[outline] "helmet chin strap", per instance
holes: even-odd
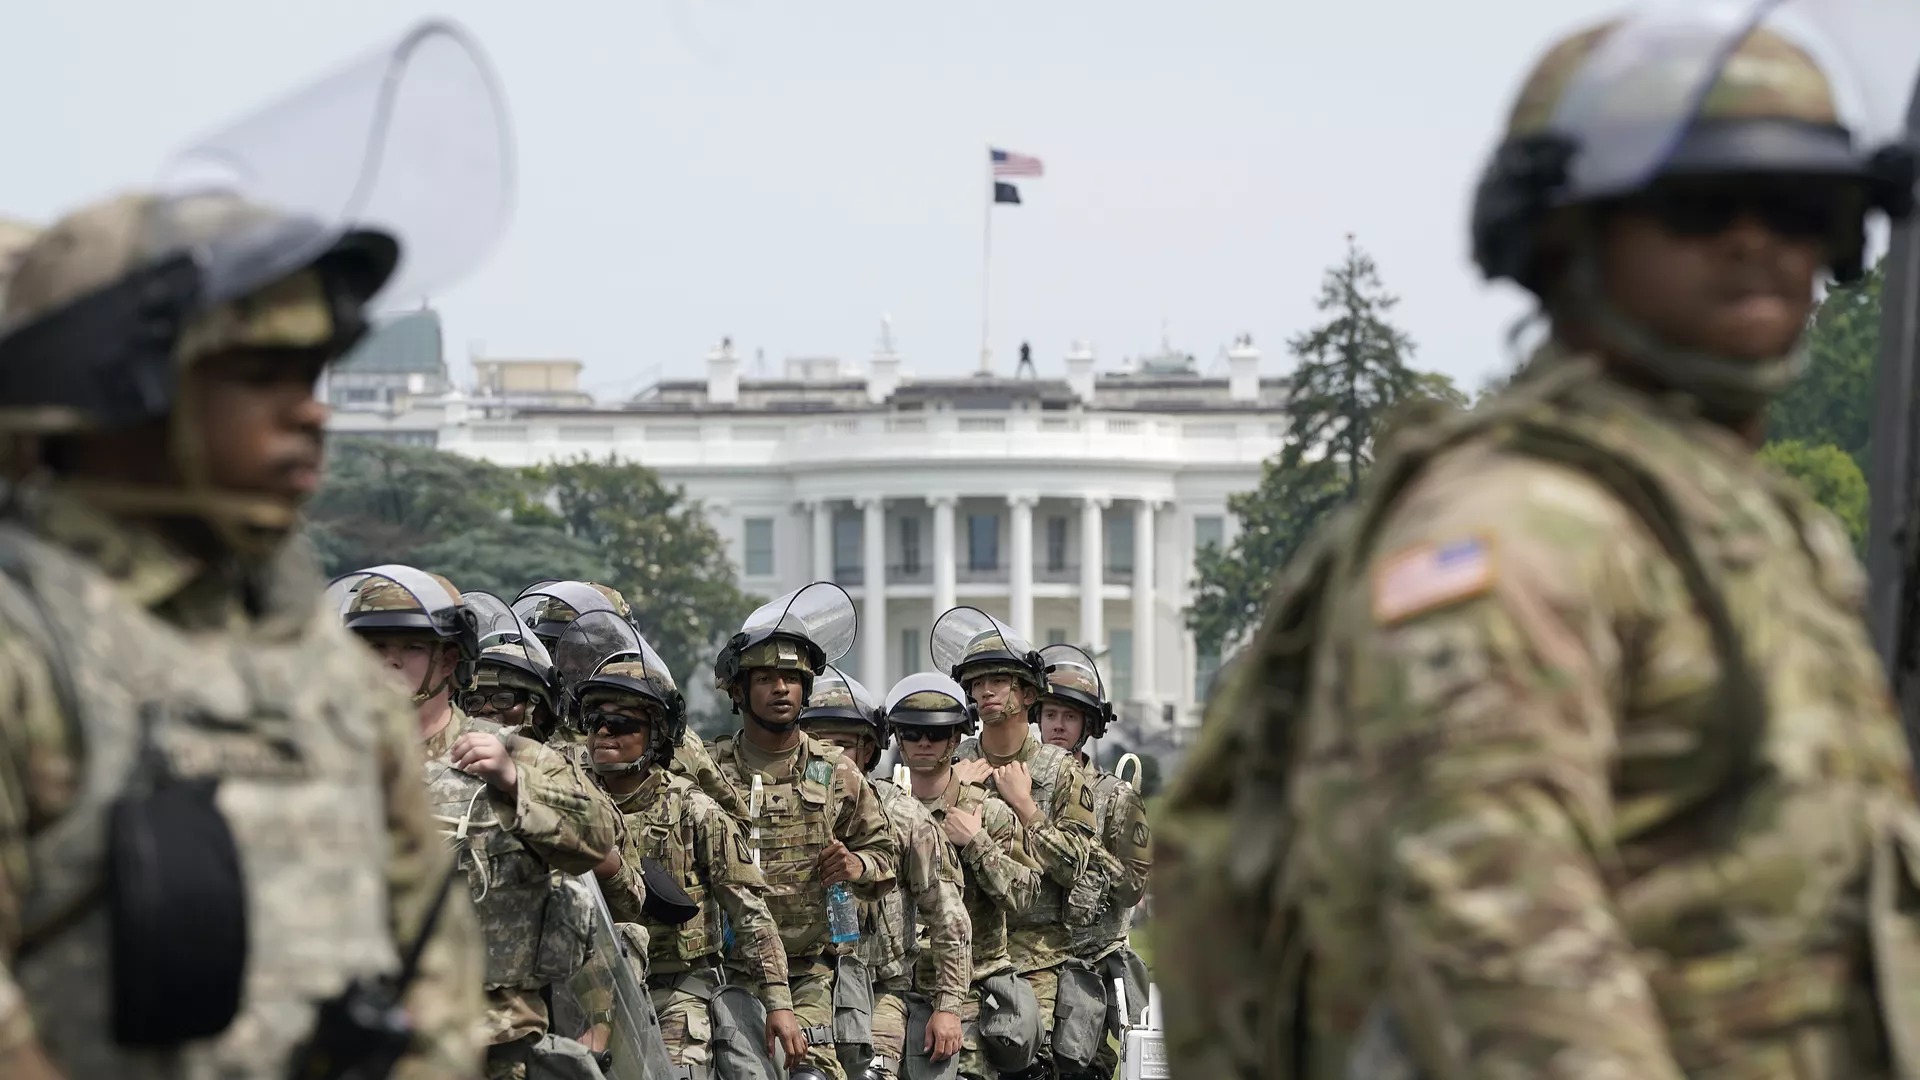
[[[592,763],[592,770],[598,775],[612,775],[627,774],[641,771],[645,765],[644,760],[637,759],[630,762],[602,762],[596,761]]]
[[[1755,360],[1678,347],[1668,343],[1623,312],[1604,296],[1593,243],[1582,244],[1569,269],[1568,290],[1574,314],[1585,321],[1602,340],[1621,355],[1638,359],[1653,377],[1672,389],[1696,399],[1711,412],[1740,417],[1755,414],[1786,390],[1805,369],[1809,358],[1803,334],[1785,355]]]

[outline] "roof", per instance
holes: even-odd
[[[443,374],[442,331],[437,313],[429,309],[406,314],[378,326],[335,366],[336,371],[375,374]]]

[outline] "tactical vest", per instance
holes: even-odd
[[[833,762],[839,751],[830,745],[803,734],[793,778],[777,783],[763,778],[764,807],[758,822],[743,818],[743,825],[760,827],[759,853],[767,890],[767,905],[779,929],[789,959],[818,956],[830,951],[830,933],[825,890],[816,867],[820,855],[833,841],[835,808],[832,803]],[[749,797],[752,775],[739,763],[733,735],[715,742],[713,758],[723,777],[738,789],[743,804]]]
[[[650,971],[657,974],[678,972],[720,952],[723,944],[722,910],[709,882],[708,868],[701,864],[697,817],[693,812],[694,783],[675,773],[648,779],[653,793],[644,796],[645,803],[625,815],[630,835],[636,839],[643,855],[657,860],[673,875],[700,909],[699,915],[678,927],[642,918],[649,935]]]
[[[1091,961],[1098,960],[1115,951],[1126,942],[1133,915],[1132,906],[1112,902],[1110,897],[1096,918],[1087,926],[1073,928],[1071,932],[1071,952],[1077,957]],[[1131,842],[1128,837],[1111,837],[1112,830],[1123,827],[1116,821],[1120,801],[1131,787],[1116,776],[1089,768],[1089,787],[1093,793],[1095,833],[1098,843],[1111,852],[1109,845],[1117,844],[1123,847]]]
[[[887,890],[879,901],[860,900],[862,934],[856,951],[876,981],[895,977],[911,970],[919,949],[916,905],[907,897],[906,874],[903,866],[894,887]],[[888,781],[873,781],[873,786],[900,849],[903,863],[912,842],[910,834],[913,821],[926,819],[924,811],[912,797]]]
[[[541,940],[546,921],[549,894],[554,888],[548,866],[541,857],[501,824],[491,805],[487,782],[453,767],[445,754],[424,763],[429,802],[445,833],[460,852],[486,950],[484,988],[536,989],[572,972],[541,970]],[[502,726],[481,718],[465,717],[465,731],[502,734]]]
[[[972,951],[972,978],[974,983],[1012,967],[1009,952],[1008,917],[1006,911],[978,885],[974,871],[956,847],[954,853],[962,868],[963,880],[962,897],[971,923]],[[982,829],[991,832],[999,815],[1011,816],[1011,811],[1002,802],[988,800],[981,788],[971,785],[959,785],[955,809],[982,816]],[[931,958],[923,955],[915,981],[920,985],[932,985]],[[921,802],[937,822],[946,814],[943,798],[937,797]]]
[[[1334,977],[1342,959],[1313,957],[1314,930],[1300,918],[1306,889],[1325,896],[1328,859],[1286,809],[1314,784],[1354,783],[1352,776],[1304,766],[1340,735],[1317,716],[1313,672],[1331,595],[1357,580],[1386,512],[1436,456],[1473,441],[1575,470],[1601,485],[1647,529],[1684,578],[1719,669],[1717,729],[1698,733],[1728,756],[1712,797],[1728,807],[1766,806],[1789,784],[1831,788],[1830,813],[1783,833],[1771,812],[1726,814],[1743,832],[1668,858],[1637,879],[1616,883],[1615,905],[1628,933],[1668,933],[1729,905],[1734,851],[1765,860],[1751,869],[1803,884],[1857,874],[1870,884],[1859,923],[1827,925],[1818,904],[1768,925],[1779,944],[1696,956],[1651,950],[1648,974],[1682,1068],[1692,1075],[1720,1071],[1705,1055],[1789,1054],[1788,1032],[1813,1054],[1848,1048],[1834,1075],[1864,1075],[1877,1037],[1852,1026],[1877,1007],[1900,1076],[1920,1070],[1920,923],[1912,903],[1920,823],[1906,790],[1911,773],[1858,612],[1858,573],[1841,538],[1819,536],[1803,497],[1663,458],[1659,439],[1678,439],[1584,363],[1536,373],[1474,412],[1433,418],[1401,433],[1379,458],[1358,502],[1338,513],[1283,569],[1246,657],[1215,701],[1157,820],[1155,941],[1182,962],[1160,964],[1170,1064],[1176,1075],[1290,1079],[1308,1076],[1370,1075],[1415,1075],[1379,1037],[1382,1003],[1358,976]],[[1796,531],[1799,551],[1786,553],[1761,527],[1782,520]],[[1679,499],[1709,474],[1725,486],[1722,499]],[[1793,557],[1804,551],[1818,579],[1809,583]]]
[[[1092,864],[1071,887],[1064,887],[1043,871],[1035,902],[1024,910],[1008,914],[1008,928],[1014,939],[1015,951],[1032,955],[1019,963],[1024,972],[1052,966],[1071,951],[1074,933],[1093,924],[1107,905],[1107,876]],[[1036,805],[1052,816],[1055,806],[1062,806],[1061,816],[1094,827],[1095,807],[1091,789],[1084,782],[1073,758],[1058,747],[1039,743],[1027,764],[1032,780],[1032,797]],[[976,738],[967,740],[958,751],[961,759],[985,758]],[[1060,816],[1051,821],[1061,825]],[[1093,842],[1098,846],[1098,832]]]
[[[382,716],[365,691],[380,676],[361,646],[316,602],[309,617],[278,632],[269,622],[241,631],[183,631],[125,597],[115,582],[65,551],[10,525],[0,528],[0,547],[21,569],[32,590],[0,575],[0,618],[39,645],[71,705],[79,786],[69,810],[30,839],[31,885],[22,901],[23,944],[10,965],[43,1046],[64,1076],[133,1080],[205,1080],[285,1076],[289,1051],[311,1032],[318,1002],[340,993],[350,979],[393,972],[398,966],[385,879],[389,838],[381,776]],[[179,777],[218,777],[217,804],[237,844],[247,886],[248,952],[241,1011],[222,1035],[172,1051],[129,1051],[109,1037],[109,920],[97,894],[105,871],[106,812],[128,781],[148,720],[154,741]]]

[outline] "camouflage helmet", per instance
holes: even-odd
[[[977,727],[977,711],[967,698],[966,691],[954,680],[937,672],[921,672],[904,677],[889,692],[884,709],[885,722],[890,730],[903,726],[956,728],[963,734],[972,734]]]
[[[1007,675],[1037,692],[1045,692],[1044,670],[1039,655],[1019,634],[998,620],[974,607],[958,606],[947,611],[937,619],[929,636],[929,649],[936,669],[945,672],[964,687],[981,677],[994,674]]]
[[[1079,711],[1085,719],[1080,741],[1103,738],[1113,718],[1112,707],[1105,694],[1103,681],[1092,658],[1076,646],[1068,644],[1054,644],[1042,649],[1040,654],[1045,667],[1047,686],[1042,699],[1067,705]]]
[[[1717,13],[1701,5],[1699,17],[1653,15],[1613,20],[1580,31],[1553,45],[1528,76],[1510,113],[1506,135],[1483,174],[1474,203],[1472,233],[1475,260],[1489,279],[1509,278],[1543,296],[1550,286],[1543,237],[1551,216],[1563,208],[1627,197],[1665,178],[1768,175],[1837,181],[1861,191],[1860,211],[1877,208],[1897,217],[1911,211],[1914,153],[1905,145],[1869,146],[1843,122],[1832,75],[1787,26],[1734,24],[1715,36]],[[1847,221],[1846,235],[1833,238],[1833,273],[1844,282],[1860,276],[1864,239],[1864,217]]]
[[[480,633],[476,611],[447,578],[404,565],[386,564],[340,576],[329,586],[327,595],[348,629],[363,635],[409,633],[426,634],[457,646],[459,659],[453,681],[454,689],[468,688],[472,682],[480,651]]]
[[[799,723],[804,728],[833,723],[865,725],[878,745],[883,747],[888,738],[887,724],[883,710],[864,685],[829,664],[825,671],[815,678],[805,705],[799,715]]]
[[[649,739],[649,755],[655,763],[664,766],[670,763],[686,732],[687,722],[684,700],[665,665],[642,639],[642,656],[623,655],[608,661],[575,688],[574,692],[580,704],[581,725],[590,736],[594,727],[588,711],[597,701],[639,701],[657,711],[658,719],[652,724]]]
[[[556,691],[553,659],[543,643],[529,633],[508,605],[498,597],[482,591],[470,591],[462,595],[475,614],[480,634],[481,651],[478,658],[475,675],[475,688],[505,687],[530,693],[557,717],[561,711]]]
[[[516,598],[514,608],[529,628],[551,648],[568,625],[581,615],[593,611],[611,611],[623,619],[632,622],[632,607],[618,590],[595,582],[548,580],[531,585]]]
[[[792,671],[800,674],[803,698],[811,695],[814,678],[850,649],[856,631],[857,616],[850,597],[837,583],[815,582],[766,603],[751,613],[717,654],[714,667],[715,688],[739,702],[743,676],[758,667]]]

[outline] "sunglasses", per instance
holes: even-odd
[[[596,711],[588,714],[584,717],[585,730],[590,733],[605,730],[609,735],[620,736],[638,733],[650,729],[652,720],[632,717],[617,713]]]
[[[489,708],[497,712],[505,712],[527,701],[531,695],[521,691],[507,689],[492,691],[473,691],[462,694],[459,704],[464,712],[473,713]]]
[[[1644,192],[1615,203],[1616,208],[1648,216],[1674,237],[1701,239],[1722,235],[1743,219],[1752,219],[1782,238],[1794,240],[1820,240],[1836,236],[1863,211],[1857,199],[1849,198],[1845,188],[1816,181],[1678,181],[1656,185]]]
[[[916,743],[926,741],[943,741],[948,737],[949,731],[943,728],[898,726],[894,730],[900,740],[904,743]]]

